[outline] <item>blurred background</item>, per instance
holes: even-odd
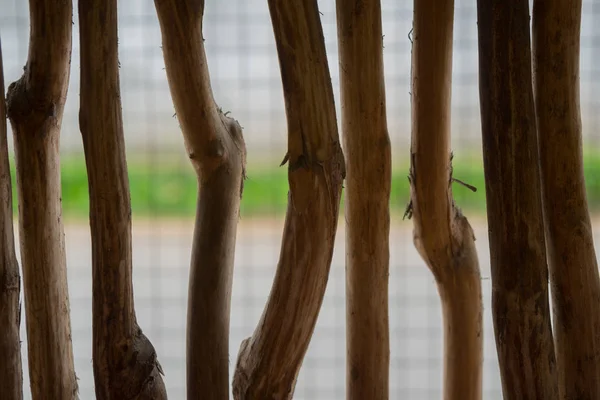
[[[185,398],[185,323],[188,274],[196,194],[195,176],[185,153],[165,74],[159,27],[152,0],[130,0],[119,2],[119,35],[122,96],[134,225],[134,287],[138,322],[156,347],[171,400]],[[206,0],[204,36],[212,84],[217,104],[241,122],[248,149],[248,179],[245,186],[236,254],[231,323],[231,368],[232,372],[240,342],[252,334],[268,297],[278,257],[287,195],[286,169],[277,167],[286,151],[287,136],[284,105],[277,56],[266,0]],[[393,147],[393,176],[390,281],[391,398],[418,399],[440,399],[442,381],[442,337],[439,301],[432,275],[413,248],[411,222],[401,220],[409,195],[407,176],[410,135],[410,70],[412,1],[382,0],[388,124]],[[456,0],[453,71],[452,126],[455,177],[479,188],[476,194],[461,186],[454,185],[455,198],[472,223],[477,238],[484,294],[485,334],[484,399],[502,398],[491,322],[489,264],[479,117],[476,1]],[[62,132],[62,177],[73,344],[81,399],[94,399],[91,353],[91,245],[87,218],[88,206],[87,179],[78,124],[79,62],[78,21],[75,6],[71,79]],[[344,218],[341,218],[328,288],[315,331],[297,383],[295,398],[330,400],[345,398]],[[600,15],[600,0],[584,0],[581,51],[581,93],[588,195],[594,216],[600,208],[599,104],[600,50],[600,24],[594,23]],[[20,77],[27,58],[29,29],[28,2],[19,0],[0,0],[0,32],[4,54],[6,85]],[[339,82],[334,0],[319,2],[336,102],[339,115]],[[24,322],[22,326],[24,358],[27,354]],[[26,368],[26,399],[30,398]]]

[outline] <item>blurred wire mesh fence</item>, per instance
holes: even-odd
[[[250,176],[254,165],[267,164],[276,167],[286,151],[285,112],[276,51],[266,0],[206,1],[204,36],[215,99],[224,110],[230,110],[243,126],[248,147]],[[156,347],[166,375],[165,379],[171,399],[185,398],[185,322],[188,269],[193,221],[164,219],[157,211],[151,218],[134,219],[134,288],[139,322]],[[129,156],[141,158],[150,172],[173,159],[180,160],[181,175],[193,173],[184,158],[183,143],[174,112],[164,70],[159,27],[152,0],[119,1],[121,84],[126,139]],[[441,311],[433,278],[412,246],[411,224],[395,217],[392,223],[390,289],[391,364],[391,398],[436,399],[441,397],[442,357]],[[231,339],[231,367],[233,371],[240,341],[251,334],[262,312],[276,267],[283,221],[279,217],[242,220],[238,236],[232,306]],[[316,329],[298,381],[295,399],[340,399],[345,397],[345,357],[344,242],[342,217],[327,293]],[[408,156],[410,136],[410,73],[412,2],[382,0],[385,68],[389,127],[395,162]],[[477,23],[475,1],[456,0],[452,126],[454,151],[481,152],[477,71]],[[74,350],[82,400],[94,398],[91,356],[91,249],[86,220],[67,222],[66,229]],[[600,137],[598,130],[598,78],[600,74],[600,25],[593,22],[600,13],[600,0],[588,0],[584,2],[581,57],[582,111],[586,146],[597,147]],[[29,24],[27,1],[0,0],[0,23],[7,84],[19,78],[27,57]],[[485,321],[484,399],[501,399],[501,393],[490,311],[489,259],[485,219],[477,216],[473,219],[483,277]],[[83,153],[78,126],[79,59],[78,22],[75,14],[71,80],[64,120],[61,147],[63,154]],[[319,1],[337,105],[339,91],[335,15],[335,1]]]

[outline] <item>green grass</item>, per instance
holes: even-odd
[[[144,217],[188,217],[194,215],[197,190],[195,175],[188,162],[154,162],[140,158],[130,158],[128,164],[133,215]],[[286,168],[255,166],[249,165],[248,170],[248,178],[245,183],[241,210],[242,216],[282,215],[286,210],[288,185]],[[475,193],[457,183],[453,184],[454,197],[458,205],[467,213],[482,215],[485,211],[484,177],[481,156],[463,156],[456,154],[454,160],[454,177],[478,188]],[[84,160],[80,157],[62,156],[62,201],[65,218],[85,218],[88,213],[88,199],[87,176]],[[392,179],[391,209],[393,214],[402,216],[409,197],[409,184],[407,178],[408,162],[395,162]],[[585,172],[589,203],[592,211],[600,211],[600,152],[587,151],[585,157]],[[14,161],[11,165],[14,188]]]

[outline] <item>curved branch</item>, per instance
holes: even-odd
[[[0,328],[0,381],[0,392],[5,400],[21,400],[23,396],[22,368],[20,336],[20,322],[21,316],[20,297],[20,279],[19,268],[16,257],[14,240],[13,223],[12,189],[7,140],[6,109],[4,95],[4,82],[2,48],[0,43],[0,178]]]
[[[79,0],[79,12],[81,65],[80,128],[83,140],[89,185],[93,288],[93,362],[96,398],[102,400],[121,398],[126,399],[167,399],[166,392],[161,375],[162,371],[154,348],[138,326],[135,314],[132,281],[131,210],[123,131],[118,64],[117,23],[117,0]]]
[[[243,341],[239,352],[233,384],[233,391],[235,399],[291,399],[299,370],[315,326],[325,291],[332,257],[338,217],[342,183],[345,173],[344,160],[338,137],[333,94],[319,14],[316,0],[289,1],[285,0],[269,0],[269,6],[277,47],[282,78],[288,126],[288,150],[284,162],[289,161],[288,173],[289,187],[288,204],[279,263],[268,301],[260,321],[252,337]]]
[[[60,400],[77,398],[77,382],[74,369],[69,311],[64,234],[62,221],[59,149],[60,130],[70,73],[72,17],[72,2],[64,0],[30,0],[31,33],[28,58],[23,77],[9,86],[7,98],[7,111],[13,129],[16,161],[19,206],[20,240],[25,302],[30,381],[33,399]]]
[[[347,399],[361,399],[383,400],[389,398],[389,324],[388,307],[389,241],[390,220],[389,207],[391,183],[391,149],[386,118],[381,7],[379,0],[368,0],[358,3],[353,0],[337,0],[338,37],[340,61],[342,125],[347,172],[345,188],[346,242],[346,298],[347,348],[346,381]]]
[[[450,113],[454,0],[415,0],[413,49],[412,54],[412,131],[410,180],[411,184],[411,201],[414,220],[414,241],[417,249],[436,279],[442,305],[444,330],[444,399],[481,399],[482,391],[483,336],[481,287],[479,265],[471,226],[454,203],[452,193],[452,171],[450,145]]]
[[[187,399],[223,400],[229,398],[229,340],[230,306],[235,245],[240,201],[245,173],[246,151],[241,128],[236,121],[225,116],[215,103],[210,85],[210,80],[202,36],[202,20],[204,9],[204,0],[155,0],[162,34],[164,56],[171,94],[184,137],[189,158],[198,175],[199,190],[190,274],[187,325]]]
[[[548,258],[554,307],[554,327],[559,388],[564,389],[563,398],[600,398],[600,292],[600,282],[587,201],[583,169],[579,82],[579,61],[582,1],[543,1],[535,0],[533,10],[533,50],[536,118],[539,132],[538,139],[541,162],[542,189]]]
[[[492,280],[492,307],[497,350],[501,372],[504,398],[508,400],[539,399],[558,399],[557,375],[551,326],[548,293],[548,278],[540,185],[539,165],[531,74],[530,31],[529,26],[529,5],[527,0],[507,2],[500,0],[478,0],[480,98]]]

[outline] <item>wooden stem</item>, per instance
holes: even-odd
[[[283,162],[289,161],[288,174],[290,189],[279,264],[267,304],[253,336],[243,341],[240,347],[233,384],[233,391],[235,399],[292,399],[296,379],[314,329],[325,291],[332,257],[338,217],[342,183],[345,173],[344,160],[338,137],[333,92],[326,55],[324,39],[316,0],[289,1],[285,0],[268,0],[277,47],[282,78],[288,126],[288,152]]]
[[[480,98],[492,280],[492,308],[497,349],[501,373],[504,398],[508,400],[545,399],[558,399],[558,389],[548,294],[548,275],[544,237],[536,127],[532,86],[529,17],[528,0],[508,2],[497,0],[478,0],[479,60]]]
[[[21,311],[20,302],[20,280],[19,267],[17,262],[14,242],[13,221],[12,188],[7,140],[6,108],[4,94],[4,82],[2,48],[0,43],[0,183],[0,328],[0,380],[0,392],[5,400],[21,400],[23,396],[22,367],[21,355],[20,328]]]
[[[166,392],[161,375],[162,371],[153,346],[137,325],[134,307],[132,280],[131,210],[122,121],[118,64],[117,21],[117,0],[79,0],[79,10],[81,65],[81,105],[79,117],[88,174],[92,247],[93,297],[93,362],[96,398],[102,400],[121,398],[128,399],[166,399]]]
[[[579,61],[582,1],[543,1],[535,0],[533,10],[533,47],[535,103],[539,145],[544,213],[548,259],[552,288],[554,315],[554,327],[559,388],[564,399],[600,399],[600,300],[600,280],[587,201],[583,169],[580,100]]]
[[[183,133],[189,158],[198,175],[199,194],[193,243],[189,288],[187,330],[187,399],[222,400],[229,398],[229,337],[230,309],[234,255],[240,201],[245,173],[246,151],[241,128],[237,121],[225,116],[214,102],[202,36],[203,0],[154,0],[161,26],[164,56],[171,93]]]
[[[346,246],[346,318],[347,330],[346,399],[359,399],[385,400],[389,398],[389,364],[390,360],[388,302],[389,248],[390,215],[389,208],[391,181],[391,149],[386,118],[381,7],[379,0],[369,0],[359,3],[352,0],[337,0],[337,15],[341,86],[342,132],[347,173],[345,186]]]
[[[7,112],[13,130],[16,161],[19,206],[20,242],[24,286],[30,381],[33,399],[55,400],[76,399],[78,390],[73,361],[67,280],[64,232],[62,220],[59,146],[60,130],[70,74],[72,17],[72,5],[71,1],[30,0],[30,12],[31,30],[28,59],[23,76],[8,87]]]
[[[412,61],[412,138],[410,179],[411,183],[411,201],[414,220],[414,236],[415,246],[435,277],[442,302],[444,330],[444,399],[481,399],[483,351],[482,304],[479,266],[474,241],[474,234],[467,220],[455,205],[452,196],[452,173],[450,143],[450,132],[452,51],[454,0],[415,0]]]

